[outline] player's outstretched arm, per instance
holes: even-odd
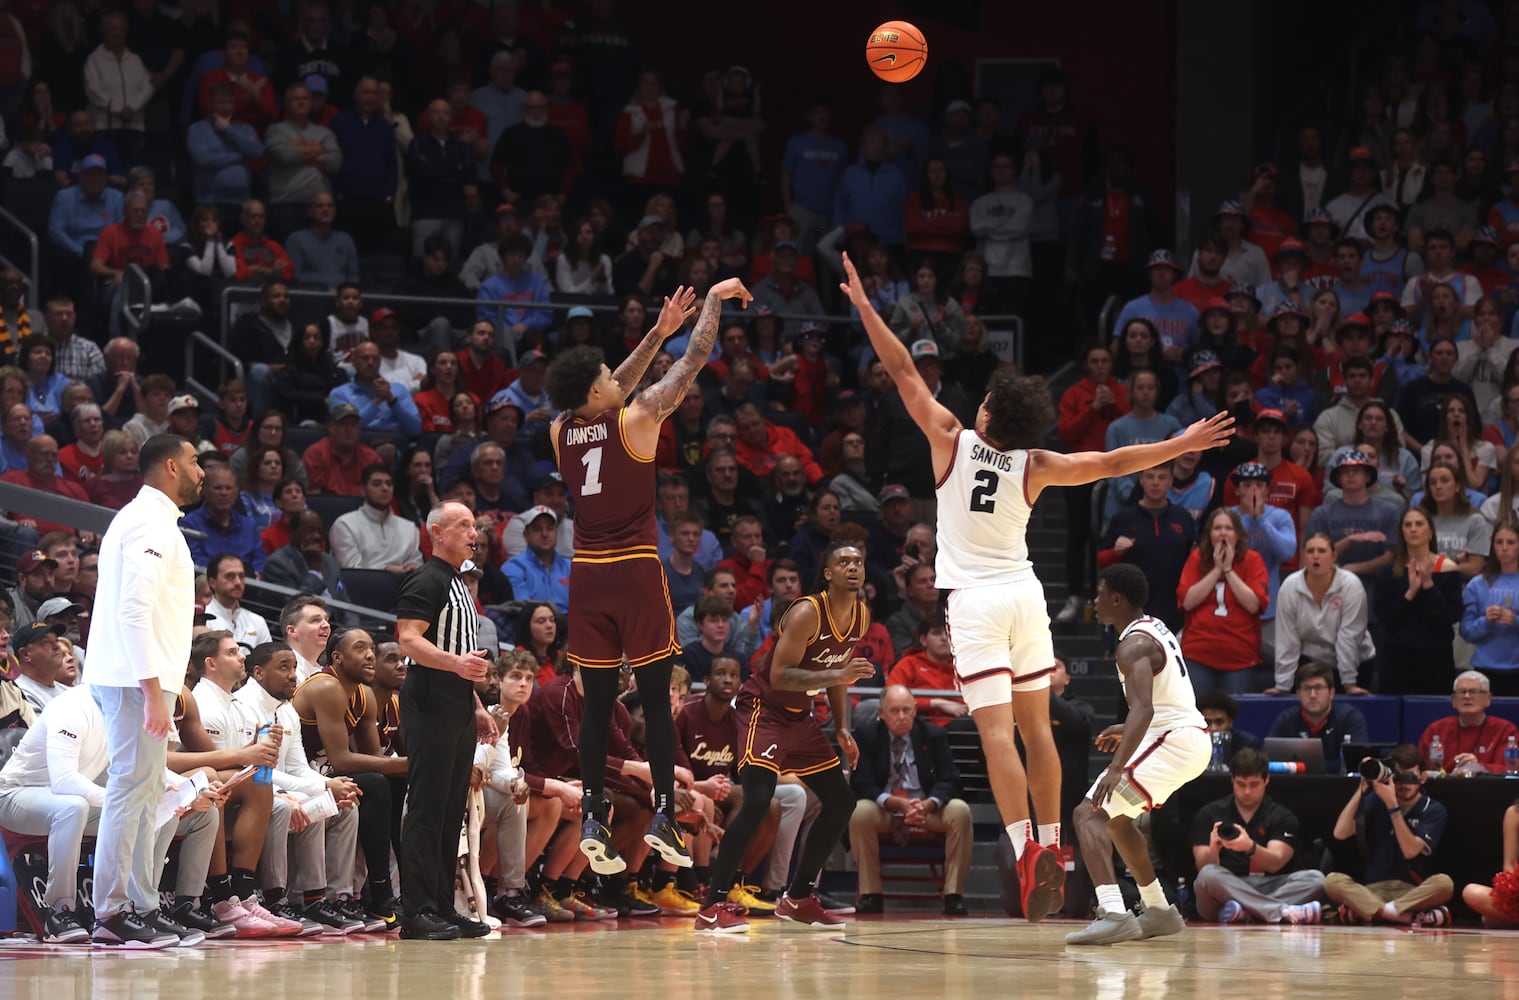
[[[936,454],[942,448],[946,464],[955,438],[963,428],[958,419],[936,400],[918,372],[906,347],[881,318],[871,303],[856,269],[848,255],[844,253],[842,261],[847,280],[839,286],[858,310],[873,348],[894,382],[909,413],[928,439]],[[936,476],[944,470],[935,468]]]
[[[681,286],[670,296],[665,297],[662,309],[655,323],[640,343],[615,371],[612,376],[626,397],[634,392],[644,377],[650,365],[666,339],[682,328],[695,312],[695,291],[689,287]]]
[[[739,299],[745,308],[753,297],[738,278],[729,278],[709,290],[685,353],[677,359],[660,381],[639,395],[630,406],[630,417],[642,418],[656,425],[664,420],[676,410],[710,355],[717,338],[723,300]]]
[[[1234,420],[1225,411],[1192,424],[1182,435],[1165,441],[1119,448],[1110,452],[1082,452],[1067,454],[1042,450],[1030,453],[1029,502],[1033,502],[1044,488],[1052,486],[1075,486],[1142,471],[1173,459],[1189,451],[1202,451],[1224,446],[1232,437]]]

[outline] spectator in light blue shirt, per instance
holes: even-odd
[[[515,87],[516,66],[512,52],[501,50],[492,57],[489,68],[490,83],[471,92],[470,104],[486,116],[488,129],[487,142],[490,149],[494,150],[501,133],[524,120],[523,107],[526,94],[522,88]]]
[[[82,258],[85,244],[96,240],[106,225],[123,220],[123,194],[108,186],[107,164],[103,157],[93,154],[81,160],[77,183],[58,192],[54,198],[49,215],[48,237],[54,249]]]
[[[357,408],[361,425],[365,430],[384,431],[397,431],[410,436],[421,432],[421,419],[410,392],[400,383],[387,381],[380,376],[381,355],[379,346],[373,340],[364,340],[355,347],[351,356],[354,372],[353,380],[334,389],[329,396],[329,409],[347,403]]]
[[[550,424],[559,412],[552,406],[544,386],[548,364],[548,357],[541,350],[531,349],[518,357],[518,378],[510,385],[491,398],[493,402],[498,399],[506,399],[519,407],[525,415],[524,423],[521,432],[533,438],[542,438],[546,440]]]
[[[498,347],[505,349],[509,339],[512,344],[520,344],[528,330],[547,331],[551,324],[552,311],[548,309],[512,307],[507,303],[518,302],[549,303],[550,291],[546,279],[526,266],[532,248],[529,240],[520,233],[512,233],[503,240],[501,246],[501,271],[481,284],[477,297],[481,303],[477,310],[477,319],[495,324],[497,331]]]
[[[212,87],[210,93],[210,115],[191,125],[186,134],[187,149],[195,168],[194,189],[196,201],[201,204],[240,205],[252,197],[252,165],[264,155],[264,148],[253,126],[232,120],[235,102],[232,84],[220,83]]]
[[[502,571],[512,586],[513,598],[519,601],[544,601],[552,604],[562,613],[568,613],[568,584],[571,571],[571,561],[557,552],[558,518],[552,509],[539,505],[528,511],[529,520],[524,531],[525,550],[503,563]]]
[[[830,229],[837,191],[847,160],[848,151],[845,143],[828,132],[832,115],[827,104],[818,102],[810,109],[807,118],[809,129],[789,137],[783,153],[781,191],[787,212],[802,229],[798,241],[804,253],[810,255],[818,239]]]
[[[1114,329],[1121,331],[1135,318],[1149,319],[1160,333],[1162,353],[1165,360],[1177,368],[1178,381],[1184,379],[1188,372],[1181,368],[1187,351],[1198,342],[1198,310],[1190,303],[1173,295],[1173,285],[1183,274],[1170,250],[1157,250],[1150,255],[1146,269],[1150,285],[1150,292],[1124,304]]]
[[[833,224],[839,228],[862,222],[888,247],[900,247],[906,244],[905,211],[908,189],[907,177],[893,164],[885,160],[888,142],[886,132],[873,126],[865,131],[860,159],[845,170],[835,197]]]
[[[1282,562],[1293,560],[1297,551],[1297,531],[1292,513],[1266,503],[1272,474],[1263,463],[1251,461],[1240,465],[1230,475],[1239,496],[1239,503],[1232,509],[1239,514],[1253,550],[1260,554],[1268,569],[1268,604],[1261,614],[1263,626],[1263,647],[1274,651],[1274,623]],[[1264,652],[1263,663],[1274,663],[1274,653]]]

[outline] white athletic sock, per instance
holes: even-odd
[[[1145,909],[1165,909],[1170,905],[1157,879],[1146,885],[1139,886],[1139,892]]]
[[[1030,820],[1026,819],[1007,825],[1006,829],[1015,852],[1015,860],[1021,860],[1026,842],[1033,837],[1033,826]]]
[[[1060,823],[1039,824],[1037,828],[1037,842],[1042,846],[1054,848],[1060,846]]]
[[[1096,890],[1099,911],[1115,914],[1121,914],[1127,911],[1120,887],[1116,884],[1097,885]]]

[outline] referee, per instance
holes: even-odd
[[[158,907],[157,881],[153,877],[157,828],[152,820],[166,789],[165,773],[172,706],[183,686],[191,643],[195,572],[191,554],[179,527],[180,509],[200,498],[203,476],[193,443],[177,435],[163,433],[149,438],[140,449],[139,468],[145,483],[135,498],[114,517],[100,544],[96,606],[111,613],[98,615],[92,627],[89,683],[104,718],[109,762],[95,857],[93,901],[97,922],[93,935],[94,943],[142,948],[171,934],[184,942],[192,932],[167,919]]]
[[[474,513],[455,501],[434,509],[426,519],[434,550],[430,559],[403,581],[396,609],[396,632],[401,650],[411,663],[399,695],[400,722],[407,749],[409,786],[399,854],[402,910],[401,937],[428,940],[447,940],[488,935],[490,927],[456,912],[454,906],[456,857],[479,728],[495,728],[475,695],[473,682],[486,676],[489,651],[476,648],[478,623],[477,608],[460,573],[477,538]]]

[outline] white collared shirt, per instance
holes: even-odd
[[[180,511],[171,498],[147,484],[115,517],[101,542],[95,606],[98,610],[91,627],[90,684],[108,687],[137,687],[142,680],[156,677],[163,692],[178,692],[184,684],[192,634],[194,599],[194,567],[190,550],[179,528]]]
[[[275,790],[305,799],[322,793],[326,787],[326,780],[310,766],[304,747],[302,731],[297,712],[290,702],[277,700],[251,678],[233,696],[233,707],[241,726],[240,737],[244,744],[252,740],[260,726],[273,723],[278,725],[284,730],[279,757],[274,773]]]
[[[247,652],[259,645],[271,641],[268,624],[264,617],[252,612],[240,605],[234,610],[226,608],[214,598],[206,604],[207,623],[212,628],[223,629],[231,633],[235,641]]]
[[[203,677],[191,691],[198,708],[203,728],[218,750],[236,749],[246,745],[247,740],[238,741],[242,722],[234,711],[232,695],[208,677]]]
[[[298,682],[303,682],[313,675],[321,671],[321,666],[305,658],[299,651],[295,651],[292,645],[292,650],[295,654],[297,662],[297,676]]]

